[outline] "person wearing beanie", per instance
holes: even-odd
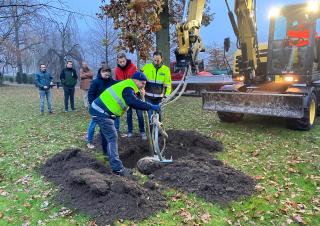
[[[104,91],[111,86],[117,83],[118,82],[111,78],[111,69],[105,66],[103,66],[99,72],[96,79],[95,79],[91,82],[90,87],[88,93],[88,97],[89,107],[95,99],[101,95],[103,91]],[[93,144],[94,135],[96,124],[91,118],[88,128],[87,138],[88,142],[87,147],[90,149],[96,148]],[[102,144],[103,143],[107,143],[101,133]]]
[[[131,60],[127,58],[125,53],[122,52],[117,55],[117,66],[114,71],[115,71],[115,80],[120,81],[131,78],[136,71],[137,71],[137,67],[136,66]],[[145,131],[144,124],[143,114],[141,110],[136,110],[137,117],[138,119],[138,123],[140,134],[142,139],[145,140],[147,139]],[[133,112],[132,108],[128,107],[130,108],[127,111],[127,128],[128,126],[127,135],[130,139],[133,135],[133,117],[132,119]],[[115,119],[115,125],[117,129],[119,133],[120,123],[120,118]]]
[[[121,81],[105,90],[98,98],[93,101],[89,110],[93,120],[99,125],[102,135],[106,139],[107,145],[102,143],[104,152],[106,153],[113,172],[114,173],[121,176],[129,176],[133,173],[131,170],[124,167],[118,153],[118,137],[114,122],[117,117],[121,117],[128,109],[129,107],[140,110],[147,111],[151,110],[159,112],[160,110],[160,105],[156,105],[144,102],[136,97],[138,93],[144,94],[144,89],[147,79],[145,75],[141,72],[135,72],[132,77],[133,78]]]

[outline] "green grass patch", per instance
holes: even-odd
[[[173,190],[168,190],[166,194],[168,201],[168,208],[144,221],[135,224],[141,225],[193,225],[197,224],[212,225],[284,225],[298,225],[300,221],[309,225],[320,225],[320,124],[318,119],[316,128],[308,132],[286,130],[284,119],[252,116],[247,116],[244,121],[236,124],[221,123],[215,113],[201,110],[201,99],[192,97],[182,97],[179,101],[165,110],[165,119],[164,123],[167,129],[194,130],[221,141],[226,149],[216,156],[227,164],[257,179],[257,192],[251,197],[234,202],[225,207],[203,201],[190,194],[186,195]],[[89,217],[75,211],[66,209],[54,201],[54,196],[57,191],[57,187],[45,181],[37,170],[48,158],[66,148],[74,146],[84,148],[86,143],[83,139],[86,133],[90,117],[82,106],[82,98],[77,90],[76,101],[77,112],[63,113],[63,90],[53,90],[53,103],[55,114],[40,116],[38,91],[34,88],[5,86],[0,88],[0,225],[21,225],[25,223],[32,225],[88,225],[90,221]],[[126,126],[123,120],[121,132],[125,133]],[[102,159],[102,152],[95,157]],[[137,124],[135,119],[135,129],[137,129]],[[132,221],[124,223],[130,225]]]

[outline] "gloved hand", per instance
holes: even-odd
[[[44,89],[48,89],[48,87],[47,86],[43,86]]]
[[[159,104],[155,105],[151,104],[151,109],[157,112],[158,114],[161,110],[161,108]]]

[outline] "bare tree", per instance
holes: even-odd
[[[112,68],[116,66],[116,58],[117,52],[118,38],[119,32],[113,29],[113,21],[109,18],[106,25],[106,20],[96,20],[93,25],[85,34],[90,34],[85,37],[84,43],[85,48],[84,55],[87,62],[94,70],[98,70],[101,61],[106,61],[106,53],[108,57],[108,65]],[[105,37],[107,33],[107,38]]]
[[[207,48],[207,54],[208,56],[206,60],[207,60],[207,65],[206,69],[209,70],[223,70],[230,69],[229,67],[233,65],[234,52],[236,51],[236,47],[235,43],[232,43],[229,52],[225,53],[224,50],[223,46],[220,45],[216,43],[214,43],[208,47]]]
[[[78,36],[79,32],[75,18],[73,14],[69,12],[69,14],[65,21],[58,21],[54,19],[50,19],[50,23],[53,25],[50,31],[50,35],[42,46],[41,49],[41,53],[42,57],[40,58],[41,63],[45,63],[48,65],[48,69],[55,75],[56,80],[58,80],[59,73],[65,66],[66,60],[72,60],[76,61],[76,67],[80,66],[83,60],[83,53]]]

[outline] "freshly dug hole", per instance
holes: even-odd
[[[149,176],[151,182],[155,182],[166,187],[175,188],[188,193],[193,193],[206,200],[212,202],[216,202],[220,204],[225,205],[232,201],[236,200],[243,196],[250,196],[255,191],[255,181],[250,177],[239,171],[225,165],[220,161],[214,158],[213,153],[222,151],[223,147],[221,143],[211,138],[202,135],[193,131],[184,131],[168,130],[169,139],[166,146],[165,156],[168,158],[173,157],[174,162],[170,164],[163,164],[151,161],[149,157],[149,153],[147,143],[141,141],[140,137],[129,138],[121,138],[119,144],[119,151],[120,157],[126,167],[135,167],[137,163],[140,172]]]

